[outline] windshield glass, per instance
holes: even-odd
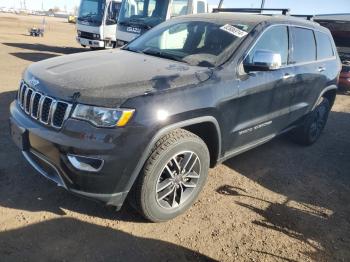
[[[105,1],[103,0],[82,0],[79,11],[78,21],[83,22],[94,25],[101,25],[104,13],[105,7]]]
[[[188,14],[189,8],[188,0],[174,0],[172,1],[171,10],[171,17],[175,17],[180,15],[184,15]]]
[[[169,0],[123,0],[122,7],[120,12],[119,21],[120,24],[135,25],[144,26],[142,27],[149,28],[153,27],[165,21],[168,9]]]
[[[235,24],[221,24],[212,22],[200,21],[183,21],[179,22],[168,22],[162,26],[156,28],[143,35],[129,44],[123,49],[131,51],[183,62],[193,65],[208,67],[212,67],[217,66],[228,59],[241,40],[244,39],[250,29],[251,25]]]

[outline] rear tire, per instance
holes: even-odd
[[[322,97],[313,111],[312,111],[306,116],[301,125],[294,130],[291,134],[294,141],[299,144],[308,146],[314,144],[319,138],[327,122],[328,116],[331,109],[330,103],[329,103],[328,99]]]
[[[185,212],[194,202],[205,184],[208,174],[210,157],[208,149],[205,143],[199,137],[194,134],[182,129],[178,129],[171,132],[158,140],[140,175],[134,186],[133,191],[134,199],[137,209],[145,218],[153,222],[162,222],[172,219]]]

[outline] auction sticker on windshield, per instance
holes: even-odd
[[[229,24],[227,24],[221,27],[220,28],[220,29],[225,31],[237,37],[241,38],[247,35],[248,33],[244,31],[239,29],[240,28],[236,28],[236,27]]]

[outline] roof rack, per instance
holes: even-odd
[[[313,15],[292,15],[290,16],[301,18],[305,18],[307,20],[313,21],[315,16]]]
[[[264,11],[278,11],[282,12],[282,15],[289,15],[290,11],[290,9],[284,8],[285,9],[271,8],[214,8],[213,11],[214,13],[223,12],[230,12],[249,13],[256,13],[260,14]]]

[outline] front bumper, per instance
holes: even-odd
[[[111,206],[121,207],[130,189],[130,180],[146,146],[145,130],[136,128],[132,128],[132,132],[129,128],[107,129],[94,127],[87,122],[71,119],[67,119],[61,130],[55,130],[41,124],[35,120],[27,116],[18,105],[17,102],[13,102],[10,107],[10,122],[12,138],[21,149],[25,158],[40,174],[53,181],[60,186],[75,194],[85,197],[101,201]],[[69,154],[103,159],[104,163],[103,167],[98,173],[88,172],[84,172],[75,168],[67,159]]]
[[[80,37],[77,37],[76,39],[78,43],[84,46],[88,46],[98,48],[104,48],[105,46],[105,42],[101,40],[96,40],[88,39]]]

